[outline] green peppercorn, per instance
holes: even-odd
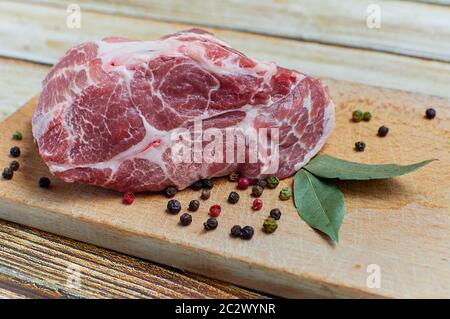
[[[290,188],[288,187],[284,187],[286,188],[283,188],[280,192],[279,196],[280,200],[289,200],[291,197],[292,193]]]
[[[202,182],[201,181],[197,181],[191,185],[191,188],[195,191],[197,191],[203,188]]]
[[[366,121],[370,121],[372,117],[371,113],[369,112],[364,112],[363,115],[363,120]]]
[[[16,171],[19,169],[20,165],[18,161],[16,160],[14,160],[10,162],[9,168],[11,168],[11,170]]]
[[[13,131],[12,138],[14,140],[22,140],[22,136],[23,137],[21,132],[17,131],[15,131],[14,133]]]
[[[258,179],[256,183],[256,185],[262,187],[263,189],[267,186],[267,182],[263,179]]]
[[[205,189],[212,189],[214,185],[213,181],[210,179],[203,179],[201,180],[202,186]]]
[[[277,208],[275,208],[270,211],[270,217],[274,218],[275,220],[279,220],[281,217],[281,211]]]
[[[168,186],[164,191],[165,196],[169,198],[171,198],[175,196],[177,192],[177,188],[173,186]]]
[[[180,222],[183,226],[187,226],[191,224],[192,222],[192,216],[190,214],[186,213],[185,213],[180,216]]]
[[[252,187],[252,196],[256,197],[260,197],[262,194],[264,189],[260,186],[257,185]]]
[[[201,199],[205,200],[209,199],[211,194],[211,190],[209,189],[202,189],[201,195]]]
[[[204,229],[207,230],[207,231],[216,229],[218,225],[218,222],[216,218],[212,218],[211,216],[203,225],[204,225]]]
[[[12,179],[14,174],[13,170],[9,167],[6,168],[5,167],[2,173],[2,177],[7,180],[11,180]]]
[[[363,112],[359,110],[355,110],[352,114],[352,120],[355,122],[361,122],[359,121],[363,120],[363,116],[364,116]]]
[[[170,200],[169,200],[167,204],[167,211],[171,214],[178,214],[181,210],[181,203],[177,200],[172,200],[174,199]]]
[[[188,209],[193,212],[197,211],[199,208],[200,204],[198,200],[191,200],[189,204],[189,205]]]
[[[229,181],[233,182],[237,182],[238,181],[240,177],[240,173],[235,171],[233,172],[231,172],[229,176]]]
[[[268,233],[272,233],[276,230],[278,226],[276,221],[273,217],[269,217],[264,221],[263,226],[263,228],[264,232]]]
[[[236,204],[239,201],[240,197],[238,193],[236,192],[230,192],[228,199],[228,202],[232,204]]]
[[[355,143],[355,147],[356,151],[357,151],[361,152],[365,150],[366,145],[363,141],[359,141]]]
[[[277,187],[279,183],[279,179],[275,176],[270,176],[266,179],[267,185],[268,187],[272,189],[276,188]]]

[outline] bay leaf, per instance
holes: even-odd
[[[345,213],[345,208],[344,197],[341,191],[332,183],[326,180],[320,179],[304,169],[300,169],[296,174],[294,178],[294,202],[300,217],[310,226],[321,231],[326,234],[334,241],[339,242],[339,232]]]
[[[360,180],[385,179],[402,175],[412,172],[435,160],[432,159],[409,165],[387,164],[365,164],[348,161],[340,159],[324,154],[318,154],[305,166],[303,168],[318,177],[327,178],[335,178],[343,180]]]

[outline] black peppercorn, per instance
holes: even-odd
[[[241,237],[242,233],[242,229],[241,226],[237,225],[235,225],[231,228],[230,235],[233,237]]]
[[[436,113],[435,109],[431,108],[428,108],[426,111],[425,115],[427,119],[431,119],[435,118],[436,114]]]
[[[209,231],[210,230],[216,229],[218,225],[218,223],[217,219],[213,218],[209,218],[203,225],[204,225],[204,229]]]
[[[228,202],[232,204],[236,204],[239,201],[240,197],[238,193],[236,192],[230,192],[228,199]]]
[[[366,144],[364,142],[360,141],[359,141],[355,143],[355,147],[356,151],[363,152],[366,146]]]
[[[202,186],[205,189],[212,189],[214,185],[213,181],[210,179],[203,179],[201,180]]]
[[[13,157],[19,157],[21,153],[20,148],[16,146],[15,146],[11,148],[10,151],[10,155]]]
[[[178,191],[176,187],[172,186],[168,186],[164,191],[165,196],[169,198],[171,198],[175,196],[177,192]]]
[[[252,187],[252,196],[256,197],[260,197],[262,195],[264,188],[260,186],[257,185]]]
[[[11,180],[13,178],[13,174],[14,174],[12,169],[9,167],[6,168],[5,167],[2,173],[2,177],[7,180]]]
[[[183,226],[187,226],[191,224],[192,222],[192,216],[190,214],[186,213],[185,213],[180,216],[180,222]]]
[[[211,190],[209,189],[202,189],[201,198],[204,200],[206,200],[210,198],[211,194]]]
[[[254,231],[253,227],[249,226],[246,226],[242,228],[241,238],[244,239],[249,240],[253,237],[254,233]]]
[[[390,129],[385,126],[381,126],[378,130],[378,136],[383,137],[384,137],[388,134],[389,130]]]
[[[10,162],[9,168],[11,168],[11,170],[16,171],[19,169],[20,165],[18,161],[14,160]]]
[[[200,204],[198,200],[191,200],[188,207],[189,211],[195,212],[196,211],[199,209]]]
[[[258,179],[256,183],[256,185],[262,187],[264,189],[266,187],[267,183],[266,181],[262,179]]]
[[[172,214],[178,214],[180,212],[181,208],[181,203],[177,200],[169,200],[167,204],[167,211]]]
[[[196,191],[200,190],[201,188],[202,190],[203,185],[202,187],[202,183],[201,181],[197,181],[193,184],[192,184],[191,188]]]
[[[41,177],[39,180],[39,187],[44,188],[49,188],[51,183],[50,179],[46,177]]]
[[[281,211],[277,208],[275,208],[270,211],[270,217],[272,217],[276,220],[279,220],[281,217]]]

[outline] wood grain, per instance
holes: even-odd
[[[326,77],[435,95],[450,97],[448,86],[450,82],[450,64],[371,51],[313,43],[218,29],[209,29],[216,35],[250,56],[263,60],[275,61],[284,66],[322,77]],[[190,25],[99,13],[83,9],[81,29],[69,29],[66,25],[67,14],[65,9],[29,4],[0,1],[0,38],[0,55],[23,59],[43,63],[53,64],[68,48],[80,42],[97,39],[113,35],[146,40],[155,39],[165,34],[192,27]],[[12,38],[9,34],[16,34]]]
[[[450,62],[450,8],[446,7],[408,1],[360,0],[333,1],[327,0],[248,0],[244,1],[224,0],[193,0],[189,1],[177,0],[138,0],[126,1],[104,0],[82,0],[78,2],[82,9],[94,10],[100,12],[150,18],[174,22],[187,23],[209,27],[224,28],[323,43],[344,46],[356,47],[440,60]],[[375,4],[380,8],[381,28],[367,28],[368,7]],[[51,4],[66,8],[72,0],[32,0],[32,2]]]
[[[345,194],[347,213],[342,227],[340,244],[336,246],[327,242],[324,237],[309,228],[298,216],[291,202],[278,202],[276,190],[265,190],[263,197],[266,207],[262,212],[255,213],[250,210],[251,197],[242,193],[239,205],[232,206],[225,203],[227,193],[235,187],[224,179],[217,180],[212,196],[195,215],[191,226],[182,228],[177,224],[178,217],[165,214],[166,198],[156,194],[140,194],[132,206],[124,206],[118,193],[93,187],[64,183],[55,179],[51,190],[39,189],[36,185],[38,177],[48,175],[47,169],[38,156],[30,135],[30,116],[35,100],[0,124],[0,138],[6,142],[13,128],[23,130],[25,137],[22,143],[21,168],[12,181],[1,181],[0,196],[0,217],[6,219],[151,260],[236,283],[243,286],[287,297],[374,297],[418,298],[447,297],[450,293],[450,226],[448,197],[450,187],[449,134],[450,100],[335,81],[327,80],[331,94],[337,107],[337,127],[323,151],[342,158],[369,163],[397,162],[403,164],[434,158],[440,159],[412,174],[390,180],[361,183],[340,182],[339,186]],[[270,209],[276,205],[284,212],[277,232],[271,235],[263,234],[259,228]],[[216,202],[222,203],[223,209],[217,230],[207,233],[201,230],[209,205]],[[254,239],[248,242],[229,238],[229,230],[233,224],[252,225],[257,230]],[[369,288],[366,284],[368,274],[366,269],[369,264],[378,264],[382,272],[382,283],[379,289]],[[351,123],[348,118],[355,107],[371,111],[374,117],[369,123]],[[50,267],[44,264],[46,271],[57,281],[66,264],[61,263]],[[431,104],[438,110],[438,116],[433,122],[423,118],[424,109]],[[199,194],[184,190],[176,196],[185,205]],[[355,153],[353,149],[354,140],[364,139],[368,146],[364,153]],[[376,136],[377,129],[383,123],[392,129],[384,140]],[[104,276],[110,262],[100,265],[97,276]],[[119,294],[131,283],[124,283],[113,292]],[[0,153],[5,154],[10,145],[4,142],[0,147]],[[292,179],[282,181],[282,186],[291,185]],[[154,294],[164,295],[164,291],[158,291]]]

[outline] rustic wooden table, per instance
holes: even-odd
[[[165,34],[195,26],[205,27],[249,55],[266,60],[274,60],[282,65],[320,76],[435,95],[450,98],[450,1],[380,1],[350,0],[336,2],[323,0],[269,1],[252,0],[239,3],[230,0],[202,1],[157,0],[113,1],[32,0],[28,1],[0,1],[0,98],[0,119],[12,113],[40,90],[40,83],[50,67],[66,49],[77,43],[110,35],[141,39],[153,39]],[[167,298],[263,298],[267,296],[231,285],[142,260],[0,220],[0,298],[37,298],[41,297],[62,298],[139,298],[144,297]],[[81,286],[73,285],[67,276],[71,269],[78,269],[84,278]]]

